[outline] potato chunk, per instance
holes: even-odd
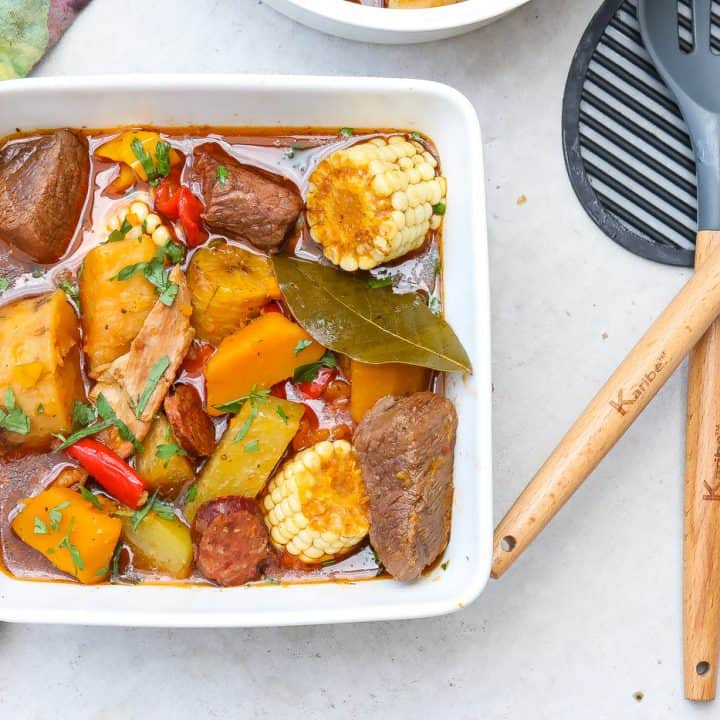
[[[82,323],[84,338],[84,348],[89,360],[89,375],[96,379],[111,362],[128,352],[131,343],[140,330],[157,297],[154,287],[139,273],[127,280],[122,281],[112,280],[120,270],[127,266],[142,262],[148,262],[155,256],[156,248],[149,235],[143,235],[138,239],[128,239],[99,245],[87,253],[79,283],[81,305],[83,309]]]
[[[246,325],[248,321],[259,315],[261,308],[271,300],[281,298],[280,290],[267,258],[236,246],[224,244],[215,247],[202,248],[193,255],[188,268],[188,283],[191,291],[193,311],[192,322],[199,337],[216,345],[225,337]]]
[[[49,441],[53,433],[62,433],[71,430],[74,401],[85,399],[85,394],[80,365],[80,342],[78,317],[62,290],[58,290],[52,294],[19,300],[4,307],[0,313],[0,395],[12,388],[17,404],[30,419],[30,432],[26,435],[0,431],[3,440],[12,445],[41,446]]]

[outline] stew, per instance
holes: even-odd
[[[385,571],[402,581],[414,580],[443,553],[450,535],[456,413],[441,391],[445,371],[471,371],[468,357],[441,314],[441,235],[446,206],[446,185],[432,141],[416,132],[341,129],[146,128],[42,131],[5,138],[0,145],[0,567],[17,578],[96,583],[174,582],[229,585],[375,577]]]
[[[457,3],[464,0],[349,0],[362,5],[395,9],[424,9],[445,6]]]

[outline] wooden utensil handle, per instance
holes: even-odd
[[[720,313],[720,251],[711,254],[653,324],[590,403],[496,528],[494,538],[492,577],[500,577],[560,509],[637,417]]]
[[[720,646],[720,321],[715,321],[690,353],[686,442],[684,546],[684,575],[683,582],[684,604],[684,674],[686,699],[707,701],[714,699],[716,690],[718,653]],[[700,268],[720,245],[720,232],[698,232],[696,244],[696,269]]]

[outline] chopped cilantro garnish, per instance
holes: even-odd
[[[48,534],[49,532],[46,523],[36,516],[33,519],[34,526],[33,529],[34,534]]]
[[[239,412],[245,403],[245,402],[249,401],[254,405],[260,402],[267,400],[270,394],[270,389],[258,390],[257,385],[253,385],[249,394],[224,404],[213,406],[219,411],[223,413],[231,413],[235,414]]]
[[[80,488],[80,492],[83,498],[92,504],[99,509],[104,509],[101,503],[95,494],[88,490],[85,486],[81,485]]]
[[[127,234],[132,228],[132,226],[126,217],[119,228],[114,230],[110,233],[106,242],[118,242],[123,240]]]
[[[170,361],[169,356],[165,355],[156,361],[150,371],[146,385],[137,400],[135,411],[136,416],[140,419],[148,403],[160,380],[170,365]]]
[[[251,426],[258,414],[257,406],[253,405],[247,419],[243,423],[234,438],[231,444],[234,444],[243,440],[249,431]]]
[[[164,467],[167,468],[171,459],[176,455],[181,456],[186,456],[187,452],[175,442],[172,442],[172,437],[170,425],[168,424],[166,434],[166,442],[158,445],[156,451],[156,456],[164,461]]]
[[[353,129],[348,127],[344,127],[339,130],[338,135],[344,138],[349,138],[353,136],[355,134]]]
[[[441,305],[439,297],[434,295],[429,298],[428,305],[429,308],[432,313],[437,316],[440,316],[441,312]]]
[[[224,187],[227,181],[229,176],[227,168],[223,165],[219,165],[216,170],[216,174],[215,181],[222,187]]]
[[[440,202],[432,206],[432,210],[434,214],[439,215],[444,215],[446,210],[446,206],[444,202]]]
[[[285,425],[288,425],[288,418],[282,406],[278,405],[276,409],[279,416]]]
[[[393,285],[393,280],[392,276],[388,276],[384,277],[370,277],[368,280],[368,286],[371,288],[377,288],[391,286]]]
[[[86,427],[92,424],[96,419],[96,413],[94,408],[90,405],[76,399],[73,406],[72,419],[72,428]]]
[[[294,370],[293,379],[294,383],[307,382],[311,382],[316,378],[317,374],[321,367],[326,367],[333,368],[337,367],[337,361],[335,356],[331,351],[326,351],[324,355],[318,361],[299,366]]]
[[[197,496],[198,486],[197,482],[190,485],[187,489],[184,498],[184,504],[194,502]]]
[[[11,285],[11,281],[8,277],[4,276],[0,276],[0,293],[6,291]]]
[[[5,430],[23,435],[27,435],[30,431],[30,419],[16,403],[14,392],[11,388],[7,388],[4,395],[4,402],[5,408],[0,408],[0,428]]]
[[[313,340],[305,338],[307,339],[302,339],[298,341],[294,349],[294,355],[297,356],[305,349],[311,345],[312,345]]]

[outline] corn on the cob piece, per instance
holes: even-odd
[[[387,138],[375,138],[335,152],[321,162],[311,175],[307,200],[307,219],[311,235],[323,248],[324,255],[332,262],[347,271],[366,270],[399,257],[421,246],[430,230],[440,227],[445,207],[446,179],[437,175],[437,160],[418,142],[398,135]]]
[[[320,563],[345,553],[362,541],[369,531],[369,506],[357,456],[349,441],[332,441],[323,441],[303,451],[285,463],[269,484],[263,503],[263,510],[273,544],[279,549],[284,550],[308,564]]]

